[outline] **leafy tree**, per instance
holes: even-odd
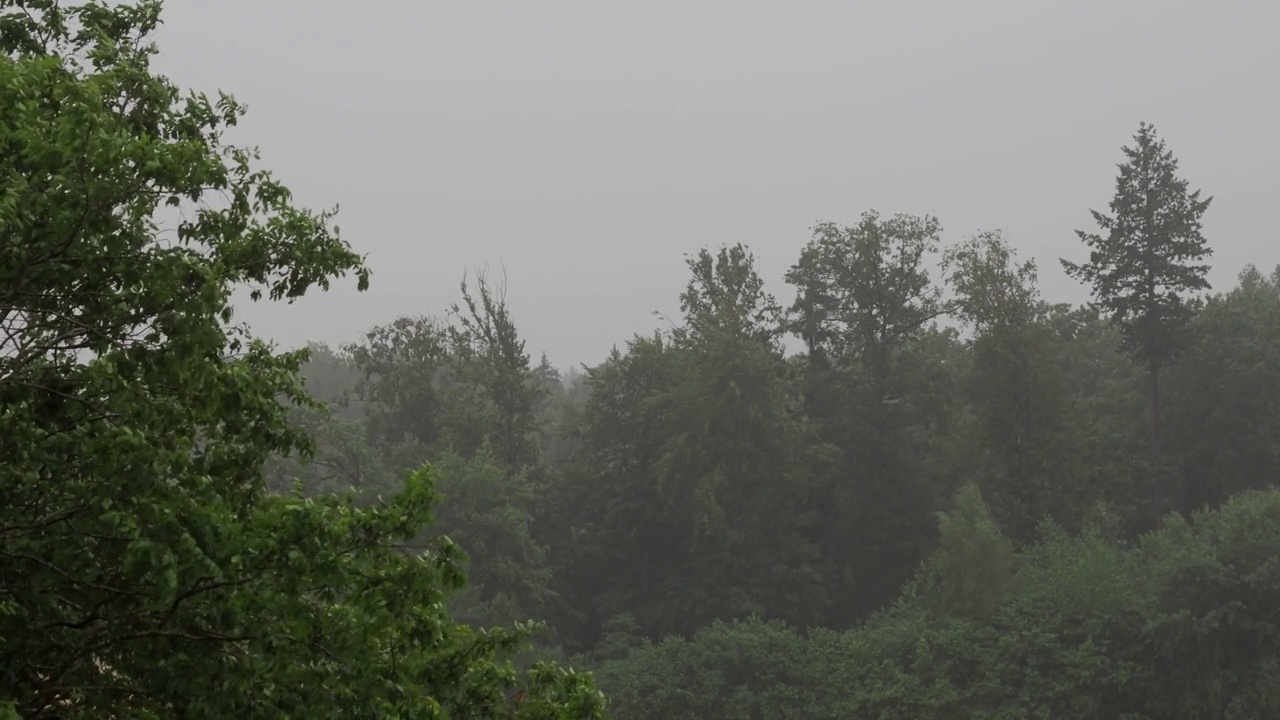
[[[573,547],[552,551],[565,557],[558,571],[588,616],[578,621],[598,628],[627,611],[641,631],[653,637],[670,632],[692,632],[714,619],[760,615],[815,619],[821,607],[821,579],[813,546],[803,534],[809,478],[798,398],[789,391],[787,365],[781,353],[779,312],[744,246],[702,251],[689,259],[690,280],[681,298],[685,322],[668,334],[633,340],[624,354],[615,350],[603,365],[588,371],[590,395],[581,415],[580,453],[565,478],[574,491],[562,493],[557,514],[574,526]]]
[[[867,211],[856,226],[842,228],[834,223],[822,223],[815,227],[813,238],[803,251],[799,262],[788,273],[788,282],[801,288],[801,297],[793,308],[793,328],[803,328],[802,333],[815,347],[825,340],[834,354],[841,357],[860,357],[869,367],[879,390],[886,390],[894,348],[944,312],[939,289],[933,286],[924,263],[928,255],[937,252],[941,227],[936,218],[898,215],[883,220],[876,211]]]
[[[459,618],[471,624],[485,626],[523,622],[535,617],[542,617],[553,594],[550,588],[550,571],[545,549],[532,538],[534,489],[524,472],[509,472],[486,447],[469,461],[449,452],[431,464],[445,502],[436,514],[438,520],[429,530],[430,535],[447,537],[464,548],[468,556],[468,587],[458,598]]]
[[[352,396],[360,381],[360,370],[349,355],[339,350],[335,350],[322,343],[307,343],[307,359],[300,369],[308,394],[338,410],[342,416],[351,418],[363,416],[365,409],[358,400],[352,403]]]
[[[186,94],[148,68],[161,4],[28,2],[0,5],[0,418],[0,701],[23,718],[174,717],[453,717],[501,711],[528,718],[599,717],[602,701],[587,678],[542,665],[521,678],[503,658],[520,646],[526,629],[477,633],[453,623],[441,602],[464,581],[456,549],[445,541],[409,553],[402,544],[429,520],[434,496],[428,472],[411,475],[398,496],[378,507],[358,509],[336,496],[314,502],[269,495],[262,467],[273,454],[306,448],[305,435],[289,424],[286,404],[319,405],[305,395],[297,373],[306,352],[278,354],[232,322],[231,292],[247,284],[254,299],[291,300],[349,273],[365,288],[369,271],[329,224],[331,217],[292,206],[288,190],[255,165],[257,152],[225,144],[221,134],[244,114],[233,98]],[[166,205],[184,210],[171,238],[162,233],[156,212]]]
[[[537,460],[537,405],[548,388],[534,373],[500,288],[496,292],[481,274],[474,295],[465,279],[461,284],[463,304],[450,307],[447,321],[430,316],[403,316],[367,332],[364,341],[344,347],[364,376],[357,388],[358,396],[372,405],[370,431],[374,444],[387,448],[410,438],[425,447],[427,459],[448,450],[470,458],[487,444],[506,467],[514,471]]]
[[[441,378],[447,371],[450,349],[448,327],[436,317],[420,316],[400,316],[388,324],[373,327],[365,335],[365,342],[349,344],[343,348],[363,375],[356,386],[357,395],[370,405],[370,436],[375,445],[389,445],[411,438],[430,448],[439,448],[445,441],[445,417],[448,412],[448,401],[441,387]]]
[[[800,408],[791,391],[779,340],[782,333],[782,313],[755,268],[755,260],[744,245],[738,244],[713,252],[705,248],[688,260],[691,277],[680,299],[685,323],[673,332],[673,343],[682,351],[681,382],[670,396],[670,432],[655,476],[661,491],[684,515],[689,539],[690,571],[677,596],[664,603],[676,610],[680,620],[672,629],[689,633],[716,618],[731,619],[756,615],[814,622],[823,603],[816,549],[805,535],[809,519],[803,510],[812,488]]]
[[[1168,436],[1183,486],[1179,504],[1184,511],[1220,505],[1232,495],[1250,489],[1280,486],[1280,414],[1276,404],[1280,394],[1280,274],[1280,267],[1267,276],[1251,265],[1240,274],[1238,286],[1228,292],[1210,297],[1191,325],[1194,341],[1169,376]]]
[[[715,621],[688,639],[672,636],[657,643],[641,642],[619,657],[594,655],[583,661],[594,664],[602,686],[608,688],[615,716],[621,720],[633,718],[669,718],[673,720],[830,717],[813,712],[822,691],[837,681],[826,669],[816,673],[805,638],[780,621],[767,622],[752,618],[734,622]]]
[[[1133,536],[1149,528],[1150,492],[1144,479],[1146,466],[1144,458],[1149,442],[1147,417],[1148,401],[1143,370],[1122,353],[1123,337],[1118,328],[1102,316],[1098,308],[1059,305],[1046,308],[1046,321],[1053,329],[1057,372],[1065,386],[1065,397],[1057,442],[1063,451],[1055,456],[1057,481],[1052,489],[1052,517],[1070,531],[1079,531],[1090,521],[1101,521]]]
[[[940,545],[926,564],[922,578],[926,584],[930,605],[939,612],[960,617],[981,617],[994,611],[1010,588],[1014,575],[1014,547],[1001,533],[992,519],[976,484],[968,483],[958,491],[954,510],[939,514]]]
[[[928,257],[937,251],[940,225],[935,218],[898,215],[886,219],[870,210],[852,227],[820,223],[786,280],[799,289],[788,327],[806,338],[812,360],[804,386],[809,414],[838,458],[825,469],[824,490],[816,493],[813,508],[819,515],[819,538],[833,583],[833,621],[842,627],[890,601],[926,553],[932,529],[929,514],[937,500],[921,470],[920,426],[932,421],[921,410],[930,403],[911,381],[928,372],[918,363],[927,357],[910,351],[927,333],[928,325],[946,309],[926,267]]]
[[[652,336],[638,336],[626,344],[626,353],[614,348],[604,362],[586,372],[589,392],[576,433],[580,449],[564,473],[564,482],[555,488],[553,514],[561,529],[552,551],[558,587],[569,599],[558,628],[574,628],[582,646],[593,645],[605,621],[628,610],[648,633],[671,616],[652,600],[678,588],[688,558],[684,541],[689,524],[684,521],[686,509],[667,500],[654,479],[670,433],[672,410],[668,399],[680,383],[681,354],[666,337],[656,333]]]
[[[471,293],[465,280],[460,284],[465,312],[455,304],[450,313],[457,323],[452,330],[453,349],[461,381],[469,384],[480,392],[482,402],[492,408],[491,427],[485,435],[505,467],[515,469],[536,460],[535,433],[537,429],[535,407],[546,391],[545,384],[537,382],[523,341],[520,337],[505,299],[505,282],[495,290],[482,273],[477,279],[475,296]]]
[[[1280,494],[1273,489],[1240,493],[1217,511],[1199,511],[1187,519],[1175,516],[1163,532],[1144,538],[1140,556],[1143,560],[1141,582],[1149,592],[1144,604],[1145,646],[1141,652],[1148,667],[1146,708],[1152,716],[1185,719],[1204,717],[1242,718],[1275,716],[1280,710],[1280,638],[1272,610],[1280,601],[1280,565],[1274,561],[1280,551]]]
[[[617,720],[653,717],[732,719],[757,717],[858,718],[1122,718],[1126,720],[1273,717],[1280,707],[1276,670],[1280,665],[1280,640],[1272,616],[1280,595],[1280,494],[1273,489],[1239,494],[1219,509],[1171,519],[1167,527],[1128,547],[1109,542],[1094,528],[1074,536],[1047,522],[1037,542],[1020,553],[1011,576],[1007,545],[1002,547],[999,573],[980,548],[995,539],[989,519],[983,519],[978,496],[970,489],[962,493],[949,560],[936,568],[977,593],[908,592],[897,605],[849,631],[798,630],[776,622],[714,623],[688,638],[671,637],[658,642],[620,642],[606,655],[584,658],[615,701],[610,710]],[[993,586],[964,576],[966,566],[980,578],[999,579]],[[967,597],[981,603],[938,604]]]
[[[1202,234],[1202,218],[1213,198],[1201,198],[1199,190],[1188,191],[1189,182],[1177,176],[1178,163],[1152,125],[1142,123],[1134,137],[1134,146],[1122,148],[1127,160],[1121,164],[1109,213],[1090,211],[1103,234],[1076,231],[1090,249],[1090,260],[1083,265],[1061,260],[1069,275],[1092,285],[1094,301],[1122,331],[1126,349],[1146,367],[1150,386],[1152,509],[1157,524],[1167,509],[1169,490],[1162,476],[1160,431],[1161,427],[1160,373],[1186,345],[1186,331],[1192,314],[1186,294],[1208,289],[1206,258],[1212,253]]]
[[[977,422],[976,446],[982,454],[970,469],[977,474],[1001,524],[1015,539],[1029,540],[1036,524],[1045,516],[1070,506],[1055,497],[1056,490],[1068,484],[1063,476],[1063,424],[1067,388],[1056,359],[1057,344],[1036,286],[1036,267],[1033,261],[1018,262],[1015,251],[998,231],[982,233],[948,249],[945,257],[949,280],[956,292],[955,314],[971,326],[973,334],[968,344],[973,357],[967,387],[968,402]]]

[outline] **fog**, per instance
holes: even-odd
[[[1206,219],[1215,286],[1229,286],[1246,261],[1268,268],[1280,261],[1269,215],[1277,193],[1280,46],[1273,41],[1280,9],[1262,0],[1211,3],[1096,0],[1048,4],[1008,0],[832,3],[717,2],[353,3],[324,0],[169,0],[159,68],[184,86],[232,92],[251,109],[237,139],[264,148],[264,161],[312,207],[339,205],[342,233],[371,260],[374,285],[362,295],[349,283],[290,307],[245,306],[243,314],[258,332],[290,346],[311,340],[339,343],[405,312],[438,313],[457,297],[457,284],[467,267],[507,265],[510,300],[532,351],[546,350],[557,365],[599,361],[611,345],[652,328],[655,309],[671,315],[687,275],[683,257],[704,245],[747,242],[783,304],[792,299],[781,278],[818,221],[853,222],[864,209],[939,215],[950,242],[982,229],[1002,228],[1021,253],[1039,260],[1043,290],[1050,299],[1081,302],[1087,291],[1063,275],[1057,258],[1084,259],[1073,229],[1093,229],[1088,209],[1106,207],[1122,146],[1140,121],[1154,122],[1193,185],[1216,197]]]

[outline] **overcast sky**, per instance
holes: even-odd
[[[299,202],[318,208],[339,204],[342,234],[368,258],[374,272],[371,290],[359,295],[350,282],[291,307],[246,306],[243,313],[258,333],[292,347],[309,339],[338,344],[400,314],[439,313],[458,297],[457,285],[467,267],[507,265],[510,303],[535,359],[544,349],[558,366],[601,360],[612,345],[658,326],[653,310],[676,316],[677,295],[687,279],[684,256],[704,245],[747,242],[783,305],[793,298],[781,279],[819,220],[852,224],[864,209],[938,215],[951,242],[983,229],[1003,228],[1023,256],[1039,260],[1044,294],[1054,300],[1083,301],[1087,293],[1063,275],[1057,259],[1087,257],[1073,230],[1090,227],[1089,207],[1104,208],[1112,193],[1116,163],[1140,120],[1154,123],[1180,161],[1183,175],[1216,199],[1206,218],[1217,288],[1230,286],[1246,262],[1270,269],[1280,262],[1274,213],[1280,193],[1280,4],[1272,0],[869,0],[830,2],[673,0],[500,2],[399,0],[167,0],[159,69],[187,87],[231,92],[250,109],[237,139],[262,147],[266,164],[293,188]]]

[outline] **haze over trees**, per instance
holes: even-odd
[[[341,482],[370,497],[387,491],[402,467],[432,461],[450,487],[437,531],[462,542],[478,584],[454,603],[480,625],[536,615],[550,621],[536,652],[591,669],[617,718],[859,717],[1156,718],[1263,717],[1280,710],[1274,680],[1280,642],[1266,619],[1280,592],[1274,563],[1280,516],[1280,394],[1280,272],[1245,267],[1236,287],[1213,293],[1204,279],[1209,248],[1199,224],[1209,204],[1176,175],[1176,160],[1150,125],[1141,124],[1121,167],[1111,215],[1094,214],[1108,235],[1080,234],[1090,262],[1069,267],[1095,294],[1082,307],[1045,300],[1038,288],[1038,269],[997,229],[946,242],[938,218],[866,211],[851,225],[819,223],[785,277],[795,296],[788,307],[768,293],[751,251],[740,244],[704,247],[687,258],[689,281],[671,326],[634,337],[571,381],[523,351],[512,308],[484,281],[461,288],[467,312],[398,318],[302,369],[314,388],[326,387],[332,415],[318,429],[346,427],[343,443],[320,444],[318,458],[359,446],[362,456],[398,469],[344,475]],[[279,469],[280,488],[296,475],[319,493],[336,482],[322,461]],[[475,354],[477,327],[501,328],[510,351]],[[801,351],[788,355],[781,341],[789,334],[802,340]],[[514,452],[512,426],[531,444]]]
[[[409,308],[342,346],[279,352],[236,322],[231,292],[249,286],[255,300],[288,301],[347,277],[367,287],[371,270],[332,225],[333,214],[299,208],[249,149],[226,144],[223,134],[244,112],[230,97],[185,94],[148,68],[159,3],[68,5],[35,0],[0,5],[0,608],[0,717],[793,718],[1259,718],[1280,716],[1280,490],[1280,269],[1243,268],[1231,289],[1210,289],[1202,219],[1209,209],[1153,126],[1143,123],[1125,148],[1109,213],[1092,213],[1100,232],[1078,232],[1089,260],[1063,263],[1093,294],[1082,307],[1043,298],[1036,264],[997,229],[948,238],[938,217],[866,211],[802,231],[782,299],[770,295],[751,249],[740,243],[691,248],[677,319],[614,347],[601,364],[563,372],[528,350],[502,276],[466,273],[451,307]],[[176,233],[157,219],[178,210]]]

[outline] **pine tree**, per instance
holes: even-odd
[[[1178,163],[1150,124],[1140,123],[1133,147],[1123,147],[1127,160],[1120,165],[1110,215],[1091,210],[1102,233],[1076,232],[1091,250],[1089,262],[1081,265],[1061,260],[1069,276],[1092,284],[1094,302],[1124,334],[1125,349],[1147,368],[1150,385],[1152,437],[1152,508],[1158,525],[1166,507],[1166,489],[1161,477],[1160,414],[1160,373],[1182,350],[1192,311],[1185,301],[1187,293],[1209,289],[1205,260],[1211,253],[1201,232],[1201,219],[1213,199],[1188,190],[1188,181],[1177,176]]]

